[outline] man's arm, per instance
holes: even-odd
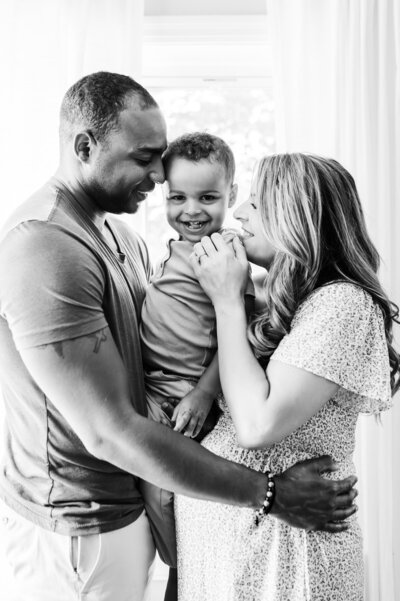
[[[95,334],[21,351],[22,359],[36,382],[50,400],[63,415],[91,454],[168,490],[194,497],[254,508],[260,508],[265,495],[266,479],[264,475],[240,465],[225,460],[211,453],[196,443],[136,413],[130,400],[127,374],[108,327]],[[311,528],[346,529],[345,525],[331,525],[332,521],[345,518],[356,510],[350,505],[356,493],[351,490],[356,479],[349,478],[341,484],[321,478],[318,472],[318,465],[329,470],[329,460],[316,460],[309,466],[298,465],[276,478],[276,498],[274,510],[279,516],[295,526]],[[296,511],[306,498],[307,504],[302,506],[301,525]]]
[[[21,351],[22,359],[39,387],[65,418],[91,454],[173,492],[256,508],[261,504],[265,487],[265,477],[261,475],[213,456],[198,445],[137,413],[131,403],[127,374],[109,329],[105,328],[97,333],[74,339]]]

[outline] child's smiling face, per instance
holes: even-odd
[[[233,205],[236,199],[237,186],[228,181],[224,167],[219,163],[205,159],[195,162],[177,156],[172,160],[168,170],[166,185],[166,211],[168,221],[172,228],[179,233],[181,239],[194,243],[200,241],[203,236],[209,236],[220,229],[224,221],[227,209]]]

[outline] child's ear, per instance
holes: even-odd
[[[229,198],[229,202],[228,207],[230,208],[235,204],[237,196],[238,189],[238,185],[236,184],[232,184],[230,193]]]

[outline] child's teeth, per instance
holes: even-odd
[[[188,225],[190,228],[197,228],[202,226],[203,225],[202,222],[198,222],[197,220],[196,222],[192,221],[194,222],[189,222]]]

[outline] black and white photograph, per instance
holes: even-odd
[[[0,601],[400,601],[400,280],[397,270],[400,251],[400,0],[0,0],[0,119],[3,198],[0,209]]]

